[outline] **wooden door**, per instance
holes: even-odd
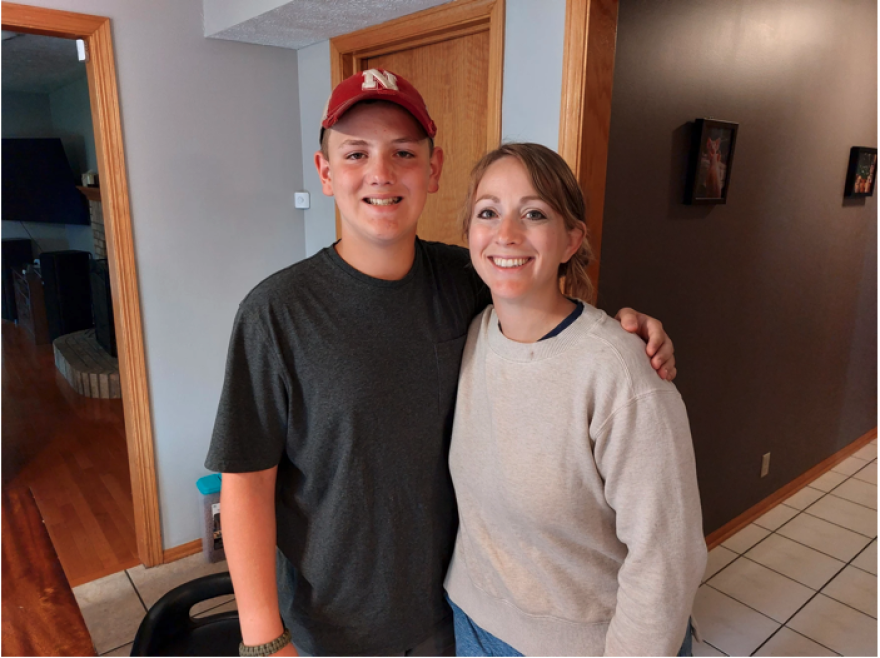
[[[468,0],[447,4],[331,40],[331,51],[334,85],[353,73],[373,68],[383,68],[405,77],[419,90],[438,129],[434,144],[444,150],[445,160],[439,192],[430,196],[419,222],[418,234],[422,239],[465,245],[459,222],[459,213],[465,197],[471,168],[486,151],[499,145],[501,129],[501,83],[503,52],[503,0]]]

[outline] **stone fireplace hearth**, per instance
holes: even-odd
[[[53,342],[56,367],[74,389],[79,393],[87,397],[108,399],[121,398],[121,390],[119,377],[118,360],[109,355],[99,344],[95,336],[95,329],[88,329],[61,336]]]

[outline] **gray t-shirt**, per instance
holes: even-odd
[[[314,655],[400,652],[423,641],[448,613],[441,588],[455,540],[457,517],[447,458],[460,362],[470,320],[490,302],[489,293],[471,267],[466,249],[418,240],[413,269],[400,281],[377,280],[353,269],[331,247],[264,280],[242,302],[233,328],[222,395],[206,467],[221,472],[249,472],[279,466],[276,504],[279,548],[295,568],[292,602],[282,613],[298,647]]]

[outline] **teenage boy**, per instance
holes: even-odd
[[[432,145],[436,128],[418,91],[403,78],[383,70],[371,70],[349,77],[333,91],[322,123],[321,148],[314,157],[325,194],[334,196],[342,220],[339,242],[261,282],[242,302],[234,324],[221,400],[206,467],[224,473],[222,496],[225,548],[236,593],[243,638],[242,655],[295,654],[290,638],[301,652],[313,655],[441,655],[454,653],[451,617],[442,593],[457,526],[455,499],[447,467],[447,452],[461,356],[470,321],[491,299],[471,266],[466,249],[418,240],[415,229],[429,193],[437,192],[444,154]],[[628,310],[627,321],[644,337],[650,333],[649,353],[667,378],[675,377],[671,344],[658,323]]]

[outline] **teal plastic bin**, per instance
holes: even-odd
[[[220,495],[222,479],[220,474],[211,474],[198,479],[196,484],[201,496],[201,501],[203,524],[203,552],[208,562],[217,562],[225,559],[223,544],[220,510]]]

